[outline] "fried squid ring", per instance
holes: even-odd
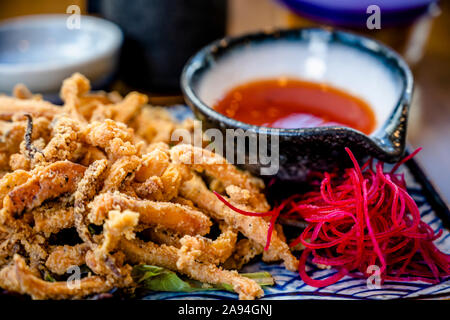
[[[212,284],[230,284],[238,294],[240,299],[252,299],[263,295],[263,291],[257,283],[250,279],[241,276],[235,271],[224,270],[212,264],[206,264],[197,262],[194,257],[191,256],[189,252],[185,253],[175,247],[164,245],[159,246],[153,243],[139,240],[129,241],[131,240],[121,239],[120,246],[125,253],[129,261],[133,263],[143,263],[160,266],[174,271],[178,271],[187,275],[193,279]]]
[[[233,287],[233,290],[239,294],[239,299],[244,300],[251,300],[264,295],[263,291],[259,285],[253,280],[241,276],[235,271],[225,270],[213,264],[208,264],[200,263],[195,260],[195,255],[193,255],[192,251],[184,251],[183,246],[179,252],[179,258],[177,262],[177,267],[180,272],[184,273],[193,278],[200,281],[213,284],[227,284]]]
[[[7,194],[16,187],[23,184],[29,179],[30,179],[32,175],[28,172],[23,170],[16,170],[16,171],[9,173],[6,174],[0,181],[0,208],[4,207],[3,206],[3,201]]]
[[[269,226],[269,223],[261,217],[246,216],[235,212],[223,204],[212,192],[208,190],[206,186],[199,176],[194,176],[191,180],[184,182],[180,189],[180,192],[182,196],[193,201],[198,207],[205,210],[214,218],[218,220],[222,220],[243,234],[248,238],[263,246],[265,245],[267,238],[266,238]],[[280,259],[284,261],[286,268],[293,271],[297,269],[297,260],[291,253],[287,244],[278,237],[274,230],[270,246],[268,250],[268,256],[276,260]]]
[[[53,162],[65,160],[73,161],[77,158],[78,152],[82,147],[80,135],[80,125],[79,121],[70,118],[66,116],[62,116],[57,118],[52,130],[52,135],[51,139],[46,146],[41,152],[46,162]]]
[[[193,252],[191,254],[195,255],[196,259],[200,261],[216,264],[220,264],[226,261],[230,257],[234,250],[237,239],[237,234],[230,226],[222,224],[221,227],[222,232],[216,240],[212,240],[199,236],[191,236],[187,235],[181,238],[180,242],[185,251]]]
[[[76,191],[74,195],[74,223],[77,230],[78,234],[82,240],[92,245],[92,239],[85,220],[86,206],[87,201],[90,201],[95,195],[100,187],[101,177],[107,167],[107,160],[97,160],[89,166],[80,182],[78,183]]]
[[[55,234],[64,229],[70,228],[74,226],[74,207],[69,207],[64,203],[60,202],[52,201],[36,208],[31,211],[34,219],[34,225],[33,230],[38,233],[43,233],[47,237],[51,235],[51,234]]]
[[[174,163],[180,163],[188,166],[199,172],[205,171],[209,175],[218,179],[223,183],[225,187],[232,185],[240,186],[254,193],[259,193],[259,191],[265,187],[261,179],[250,176],[247,172],[240,171],[233,165],[229,163],[222,157],[210,151],[187,144],[180,144],[173,147],[170,151],[171,158]]]
[[[146,181],[149,177],[155,176],[160,177],[165,172],[169,165],[169,158],[168,154],[164,151],[159,149],[156,149],[142,156],[142,162],[141,166],[137,172],[136,171],[135,180],[138,182],[142,182]]]
[[[82,243],[74,246],[65,245],[61,246],[56,246],[52,248],[48,257],[44,265],[52,272],[56,274],[61,275],[65,274],[70,267],[83,265],[85,262],[85,256],[90,247],[86,243]]]
[[[108,170],[106,179],[105,179],[103,188],[101,192],[109,192],[118,191],[126,178],[132,176],[137,169],[140,165],[141,161],[139,157],[135,156],[125,156],[115,161],[112,165]]]
[[[258,255],[263,253],[263,246],[254,242],[254,241],[247,239],[240,239],[236,245],[235,250],[231,256],[227,259],[223,265],[224,268],[229,269],[234,269],[239,270],[252,259]]]
[[[115,277],[122,278],[127,282],[131,282],[131,268],[128,266],[120,268],[114,256],[110,254],[117,246],[121,238],[124,238],[130,240],[135,238],[134,229],[137,225],[139,220],[139,214],[129,210],[122,211],[111,210],[109,213],[108,218],[104,224],[103,240],[101,245],[97,246],[93,251],[88,253],[86,261],[88,265],[98,274],[111,275]]]
[[[104,149],[108,156],[115,158],[134,155],[137,153],[137,148],[132,142],[134,138],[133,130],[125,126],[125,124],[108,119],[101,122],[95,121],[90,123],[83,129],[82,133],[83,141],[87,144]]]
[[[0,272],[0,286],[9,290],[29,295],[34,299],[57,299],[80,298],[87,295],[105,292],[112,289],[114,284],[98,276],[92,276],[81,279],[78,284],[75,281],[73,285],[69,285],[67,281],[53,282],[45,281],[37,277],[29,268],[26,264],[24,259],[18,255],[14,256],[13,264],[4,268]]]
[[[136,115],[143,105],[147,104],[149,98],[145,95],[137,92],[130,92],[123,100],[118,103],[111,106],[110,107],[112,111],[112,119],[115,121],[121,122],[126,124]]]
[[[83,116],[78,110],[80,103],[80,97],[90,91],[90,83],[88,79],[79,73],[74,73],[72,76],[64,80],[60,92],[60,96],[64,103],[63,110],[73,118],[85,124],[86,120]]]
[[[147,200],[139,200],[125,195],[118,192],[113,193],[104,193],[97,196],[89,206],[91,210],[88,216],[89,220],[95,224],[102,224],[108,213],[111,209],[130,210],[140,213],[140,222],[149,225],[155,225],[159,228],[166,228],[180,234],[186,234],[193,235],[198,234],[202,235],[207,234],[212,223],[206,215],[199,211],[183,205],[167,202],[158,202]]]
[[[47,166],[40,170],[31,178],[25,183],[16,187],[6,195],[3,201],[3,207],[12,214],[19,213],[26,209],[31,209],[38,206],[47,199],[54,198],[64,193],[68,192],[73,193],[79,180],[81,179],[87,167],[68,161],[58,161]]]
[[[4,96],[0,96],[0,120],[11,120],[15,115],[24,113],[32,115],[34,117],[44,117],[51,120],[56,115],[61,114],[63,110],[62,108],[45,101],[44,101],[17,99],[10,97]]]

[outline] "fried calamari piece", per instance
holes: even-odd
[[[222,183],[219,179],[213,178],[209,183],[209,185],[208,186],[211,191],[214,191],[219,193],[222,194],[225,192],[225,188]],[[250,194],[248,190],[246,190],[248,194]]]
[[[149,177],[155,176],[159,177],[165,172],[169,165],[169,157],[166,151],[160,149],[156,149],[142,156],[142,161],[141,166],[137,172],[136,171],[135,180],[138,182],[142,182],[146,181]]]
[[[11,156],[9,160],[10,166],[12,170],[18,167],[30,169],[31,165],[31,162],[36,154],[40,154],[41,162],[43,157],[40,150],[44,148],[46,143],[49,139],[51,134],[50,123],[48,119],[42,117],[34,118],[29,114],[23,114],[23,115],[15,117],[12,122],[2,128],[4,134],[0,143],[0,150]]]
[[[263,246],[251,240],[247,239],[240,239],[236,245],[235,250],[229,259],[227,259],[223,265],[224,268],[229,269],[234,269],[239,270],[252,259],[258,255],[263,253]]]
[[[111,119],[113,116],[113,111],[110,107],[109,105],[99,104],[95,104],[89,118],[91,123],[94,122],[100,122],[105,120],[106,119]]]
[[[56,246],[52,248],[46,261],[45,266],[52,272],[56,274],[61,275],[65,274],[68,270],[70,268],[74,266],[79,266],[85,264],[85,256],[90,247],[86,243],[82,243],[74,246],[65,245],[61,246]]]
[[[90,90],[90,82],[86,77],[79,73],[73,73],[72,76],[64,80],[60,92],[60,98],[64,101],[66,105],[72,103],[76,102],[77,98],[89,92]]]
[[[151,242],[146,242],[139,240],[133,241],[122,239],[120,244],[121,249],[125,252],[127,259],[134,264],[143,263],[160,266],[174,271],[178,271],[185,274],[193,279],[212,284],[230,284],[238,294],[240,299],[252,299],[263,295],[263,291],[257,283],[250,279],[242,277],[235,271],[224,270],[212,264],[206,264],[197,262],[194,257],[191,256],[189,252],[185,253],[175,247],[164,245],[157,245]]]
[[[125,97],[101,92],[91,93],[89,81],[78,72],[64,81],[60,92],[65,105],[61,108],[43,101],[22,86],[15,89],[16,99],[0,97],[0,267],[0,287],[30,295],[35,299],[54,299],[77,298],[118,287],[130,287],[135,285],[131,276],[132,264],[143,262],[162,266],[203,282],[215,284],[223,283],[232,286],[242,299],[252,299],[262,295],[262,290],[254,281],[241,276],[235,271],[224,270],[218,265],[240,265],[262,251],[268,224],[264,219],[243,217],[224,207],[204,185],[190,184],[195,171],[202,173],[212,189],[228,194],[232,203],[246,210],[268,211],[268,204],[261,191],[264,186],[261,181],[227,163],[223,158],[211,152],[187,145],[169,148],[174,129],[185,129],[192,141],[195,124],[191,119],[180,124],[175,122],[165,108],[146,108],[147,97],[134,91]],[[41,279],[41,273],[49,271],[56,275],[64,275],[71,266],[87,265],[95,275],[81,280],[74,290],[64,282],[48,282]],[[263,252],[263,260],[285,259],[285,265],[294,264],[285,252],[282,231],[277,225],[269,252]],[[83,242],[69,247],[64,230],[74,226]],[[221,227],[221,233],[214,241],[205,237],[213,223],[210,217]],[[237,231],[254,240],[244,239],[237,243]],[[136,232],[141,239],[152,240],[148,243],[135,239]]]
[[[207,234],[212,223],[208,217],[199,211],[183,205],[167,202],[158,202],[146,200],[141,200],[127,196],[118,192],[113,193],[104,193],[95,197],[94,201],[88,205],[91,209],[88,218],[91,222],[98,225],[102,224],[108,213],[111,209],[128,210],[126,209],[140,213],[140,222],[149,225],[153,225],[159,228],[166,228],[171,230],[180,234],[186,234],[193,235],[198,234],[203,235]]]
[[[238,187],[246,193],[250,193],[247,201],[256,211],[263,212],[271,209],[264,195],[259,191],[264,188],[264,183],[259,179],[252,176],[247,172],[241,171],[231,164],[227,162],[224,158],[207,150],[190,145],[184,144],[180,144],[170,150],[171,160],[176,163],[182,163],[199,172],[204,172],[218,180],[225,188],[233,186],[231,192]],[[236,191],[233,196],[237,197]]]
[[[83,129],[82,134],[84,142],[93,146],[102,148],[107,154],[107,155],[115,158],[123,156],[129,156],[137,154],[137,147],[132,143],[134,138],[133,130],[127,127],[125,124],[108,119],[101,122],[95,121],[90,123]]]
[[[23,121],[6,122],[0,121],[0,130],[1,134],[0,139],[0,144],[1,164],[0,168],[3,170],[8,171],[10,170],[9,164],[10,158],[9,160],[10,155],[14,154],[19,152],[21,143],[23,141],[26,130],[26,123]]]
[[[145,182],[139,183],[133,182],[131,185],[132,189],[138,197],[143,199],[157,201],[161,201],[165,198],[164,193],[164,185],[161,178],[157,176],[153,176],[148,178]]]
[[[108,112],[107,110],[111,111],[109,105],[120,102],[123,98],[117,92],[113,92],[109,93],[102,91],[97,91],[95,92],[85,93],[78,97],[78,102],[77,111],[87,120],[92,121],[99,120],[103,120],[107,118],[111,118],[112,112]],[[100,110],[102,110],[105,114],[101,114]],[[109,115],[110,116],[106,116],[106,112]]]
[[[100,188],[101,178],[106,169],[108,164],[107,160],[97,160],[88,167],[83,177],[78,184],[74,196],[74,212],[73,216],[76,229],[81,239],[87,243],[92,244],[92,240],[85,219],[86,209],[87,202],[92,199]]]
[[[28,172],[23,170],[16,170],[16,171],[9,173],[6,174],[0,181],[0,208],[4,207],[3,206],[3,200],[11,190],[12,190],[16,187],[23,184],[29,179],[30,179],[32,175]]]
[[[16,98],[21,99],[31,99],[42,100],[42,96],[40,95],[38,95],[34,96],[31,92],[27,87],[27,86],[21,83],[17,84],[16,84],[13,89],[13,94]]]
[[[166,245],[158,245],[151,242],[147,242],[137,239],[133,240],[121,239],[119,244],[120,248],[125,254],[127,261],[133,264],[137,264],[144,263],[159,266],[176,271],[177,269],[176,264],[178,260],[178,249],[172,246]]]
[[[82,145],[79,133],[81,127],[80,122],[66,116],[56,117],[54,121],[51,138],[47,145],[38,153],[32,158],[35,165],[42,163],[48,163],[65,160],[73,161],[77,159],[81,150]]]
[[[8,290],[29,295],[34,299],[61,299],[80,298],[92,294],[105,292],[113,288],[114,284],[101,277],[97,276],[86,277],[78,281],[73,281],[69,283],[65,281],[50,282],[42,280],[34,274],[26,264],[24,259],[16,254],[12,264],[3,268],[0,272],[0,286]]]
[[[237,271],[225,270],[213,264],[208,264],[200,263],[195,260],[195,254],[182,246],[182,247],[179,251],[179,257],[177,264],[178,271],[186,274],[194,279],[204,282],[214,284],[227,284],[232,286],[233,290],[239,294],[239,299],[244,300],[251,300],[263,296],[264,293],[260,286],[253,280],[239,275]]]
[[[122,259],[116,260],[116,256],[109,254],[116,248],[119,243],[120,239],[124,238],[130,240],[134,239],[134,229],[137,225],[139,221],[139,214],[129,210],[124,210],[123,212],[115,210],[111,210],[106,221],[103,226],[104,230],[102,243],[92,251],[88,252],[86,262],[89,267],[97,274],[108,275],[119,278],[123,281],[130,283],[132,282],[131,273],[131,268],[128,266],[121,267]]]
[[[3,201],[3,207],[12,214],[19,213],[25,209],[29,210],[42,204],[45,200],[53,198],[68,192],[73,193],[79,180],[81,179],[87,167],[67,161],[58,161],[47,166],[38,171],[29,179],[23,184],[16,187],[6,195]]]
[[[141,163],[140,157],[135,156],[125,156],[115,161],[108,170],[107,174],[102,191],[100,192],[111,192],[119,190],[123,184],[125,179],[129,177],[131,181],[134,173],[137,170]]]
[[[130,92],[123,100],[115,104],[110,106],[112,113],[112,119],[115,121],[121,122],[126,124],[138,113],[143,105],[147,104],[148,98],[146,95],[135,92]]]
[[[163,142],[155,142],[147,145],[146,149],[146,153],[149,153],[157,149],[166,153],[169,154],[170,147],[167,143]]]
[[[30,170],[31,165],[30,161],[27,157],[20,153],[15,153],[10,156],[9,161],[9,165],[12,171],[21,170],[26,170],[26,171]]]
[[[80,97],[86,94],[90,89],[90,83],[88,79],[84,76],[79,73],[74,73],[72,76],[64,80],[61,88],[60,95],[61,98],[64,102],[63,111],[75,119],[85,124],[86,120],[83,116],[78,110],[80,103]]]
[[[167,230],[161,230],[153,228],[148,228],[143,231],[143,234],[151,240],[149,241],[151,241],[160,245],[164,244],[165,245],[172,246],[178,248],[181,246],[180,242],[181,236],[175,233],[171,232]]]
[[[135,238],[134,229],[138,224],[139,220],[139,213],[133,211],[127,210],[122,211],[114,210],[110,210],[108,216],[108,218],[105,222],[103,226],[104,230],[104,238],[102,244],[98,249],[98,253],[102,254],[106,254],[114,250],[117,246],[121,238],[123,237],[126,239],[131,240]]]
[[[234,185],[230,185],[225,188],[225,190],[227,194],[233,202],[239,203],[244,205],[248,204],[251,198],[251,193],[247,190]]]
[[[39,265],[47,257],[46,244],[46,239],[41,235],[35,233],[30,225],[32,221],[32,215],[30,214],[25,215],[20,219],[15,219],[8,213],[5,214],[5,209],[1,209],[0,212],[2,218],[1,229],[0,227],[1,232],[5,238],[5,240],[2,244],[2,248],[8,248],[11,250],[6,254],[0,254],[3,256],[4,262],[8,262],[15,252],[25,252],[33,268]]]
[[[167,143],[171,143],[171,135],[173,131],[176,127],[175,123],[172,117],[168,111],[163,108],[159,107],[153,107],[149,108],[142,108],[141,111],[130,124],[130,125],[135,131],[137,135],[143,138],[149,143],[163,142]]]
[[[191,207],[192,208],[197,209],[192,201],[179,196],[173,199],[172,198],[172,202],[187,206]]]
[[[264,188],[264,183],[259,179],[252,176],[247,172],[238,170],[235,166],[229,163],[222,157],[210,151],[187,144],[180,144],[173,147],[170,151],[171,158],[174,163],[180,163],[188,166],[199,172],[205,171],[207,174],[221,181],[225,188],[226,187],[232,185],[239,186],[249,191],[253,194],[259,194],[260,190]],[[262,200],[265,197],[258,197]]]
[[[236,244],[237,238],[237,233],[231,227],[221,224],[221,230],[222,232],[217,239],[213,240],[199,236],[191,236],[187,235],[182,238],[180,242],[185,251],[189,251],[197,260],[214,264],[220,264],[226,261],[230,256],[232,254]]]
[[[174,164],[170,164],[168,168],[166,169],[161,177],[161,180],[164,187],[163,197],[163,201],[169,201],[178,196],[180,186],[183,182],[191,179],[192,175],[190,171],[186,166],[182,165]]]
[[[10,160],[8,154],[4,153],[5,152],[0,152],[0,178],[4,176],[9,170],[9,164]]]
[[[192,176],[190,170],[184,165],[170,164],[167,168],[161,176],[162,177],[152,176],[142,183],[133,183],[132,185],[135,190],[137,195],[141,198],[158,201],[170,201],[178,196],[178,191],[183,181],[189,180]]]
[[[55,234],[64,229],[70,228],[74,226],[74,209],[72,206],[68,206],[64,203],[57,201],[53,201],[33,209],[31,212],[33,215],[34,221],[34,225],[33,229],[39,233],[43,233],[47,237],[51,235],[51,234]]]
[[[223,204],[212,192],[208,190],[206,186],[199,176],[194,176],[191,180],[184,182],[180,189],[180,192],[182,196],[193,201],[197,206],[210,214],[215,219],[224,221],[233,228],[239,231],[248,238],[263,246],[266,244],[269,223],[260,217],[246,216],[235,212]],[[279,238],[275,230],[273,232],[270,246],[268,250],[268,257],[272,257],[273,260],[283,260],[286,267],[290,270],[297,270],[297,259],[291,253],[287,244]]]
[[[85,150],[85,152],[83,158],[80,162],[81,165],[87,166],[91,165],[94,162],[98,160],[106,160],[107,158],[104,152],[100,150],[100,149],[96,147],[88,146]]]
[[[54,116],[62,113],[63,109],[62,108],[45,101],[30,100],[18,99],[10,97],[4,96],[0,96],[0,120],[11,120],[15,115],[20,114],[29,114],[35,117],[44,117],[48,119],[53,119]]]

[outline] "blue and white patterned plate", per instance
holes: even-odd
[[[365,279],[357,279],[347,276],[332,285],[319,289],[305,284],[296,272],[287,271],[281,264],[269,264],[258,262],[245,267],[242,272],[269,271],[277,282],[274,286],[265,288],[265,294],[261,300],[280,299],[300,300],[305,299],[350,299],[354,300],[414,298],[424,298],[432,296],[450,294],[450,278],[438,284],[431,284],[419,281],[405,282],[385,281],[379,289],[369,289]],[[438,248],[447,254],[450,254],[450,232],[444,228],[443,222],[436,214],[424,194],[425,186],[414,178],[413,172],[406,165],[399,169],[405,176],[409,192],[419,207],[423,221],[430,225],[436,233],[443,229],[443,234],[435,242]],[[146,295],[143,299],[162,299],[166,300],[177,299],[238,299],[237,294],[223,291],[204,291],[192,293],[152,292]],[[335,273],[335,269],[322,270],[311,264],[308,274],[315,279],[321,279],[326,278]],[[175,118],[180,119],[186,117],[186,109],[180,107],[173,110]]]

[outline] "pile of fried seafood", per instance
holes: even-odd
[[[204,149],[188,144],[170,142],[174,129],[194,130],[192,119],[177,124],[163,108],[149,106],[145,95],[133,91],[124,97],[117,93],[90,92],[89,80],[77,73],[64,81],[61,90],[62,106],[56,106],[31,93],[22,85],[15,86],[14,97],[0,96],[0,287],[9,291],[30,295],[33,299],[68,299],[88,297],[117,288],[132,290],[137,286],[131,275],[133,266],[144,264],[160,266],[205,283],[230,285],[242,300],[263,296],[263,289],[253,280],[242,276],[236,271],[260,253],[264,261],[283,261],[287,269],[296,271],[299,262],[291,253],[280,227],[276,224],[268,250],[263,250],[270,222],[267,218],[241,215],[227,207],[212,193],[217,190],[230,203],[243,210],[262,212],[270,209],[262,190],[264,186],[260,180],[226,162],[223,158]],[[89,270],[76,285],[69,286],[64,278],[76,266]],[[211,237],[213,228],[217,234]]]

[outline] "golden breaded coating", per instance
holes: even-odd
[[[51,282],[45,281],[36,276],[29,268],[22,257],[15,254],[13,264],[4,268],[0,272],[0,286],[8,290],[30,295],[34,299],[42,300],[43,299],[57,299],[80,298],[87,295],[109,291],[113,286],[113,284],[100,277],[96,276],[87,277],[80,280],[78,285],[76,282],[72,285],[68,285],[66,281],[56,282]]]
[[[200,172],[204,171],[208,174],[220,180],[225,186],[234,185],[239,186],[253,192],[258,192],[264,186],[262,181],[256,178],[251,176],[246,172],[241,171],[231,164],[227,162],[224,158],[211,152],[211,151],[186,144],[181,144],[174,147],[170,150],[172,161],[190,166],[195,170]]]
[[[51,119],[56,115],[62,113],[62,108],[45,101],[28,100],[18,99],[10,97],[4,96],[0,96],[0,120],[11,120],[15,114],[21,114],[25,114],[24,113],[32,115],[34,117],[43,117]]]
[[[13,214],[22,212],[26,208],[28,210],[38,206],[48,199],[54,198],[66,192],[74,192],[77,184],[84,174],[86,167],[67,161],[58,161],[47,166],[38,171],[33,177],[29,179],[23,184],[16,187],[7,194],[3,201],[3,207],[9,212]]]
[[[168,202],[160,202],[145,200],[139,200],[116,191],[115,193],[103,193],[97,196],[89,206],[91,210],[88,216],[90,222],[99,225],[103,223],[109,211],[114,209],[119,210],[130,210],[140,213],[139,219],[141,223],[148,225],[152,225],[158,228],[165,228],[183,234],[189,234],[193,235],[197,234],[204,235],[208,233],[211,225],[211,221],[206,215],[199,211],[179,204]]]
[[[70,267],[79,266],[85,263],[85,256],[89,248],[87,244],[84,243],[73,246],[66,245],[62,246],[57,246],[52,248],[46,261],[45,266],[52,272],[59,275],[62,275],[66,273]]]
[[[155,149],[148,153],[143,155],[142,160],[141,166],[136,173],[136,181],[141,182],[145,181],[152,176],[156,176],[160,177],[165,171],[169,165],[169,158],[168,153],[160,149]]]
[[[74,209],[73,218],[76,229],[81,239],[87,243],[92,244],[92,238],[88,229],[85,216],[86,216],[87,202],[91,200],[100,188],[101,178],[106,169],[108,164],[107,160],[102,159],[94,162],[87,168],[83,177],[77,186],[74,196]]]
[[[191,254],[195,255],[196,260],[207,262],[214,264],[220,264],[226,261],[232,253],[235,247],[237,239],[237,233],[230,227],[226,225],[222,225],[222,232],[218,238],[214,241],[200,236],[191,236],[187,235],[180,239],[181,245],[188,251],[192,252]]]
[[[128,128],[122,123],[107,119],[101,122],[96,121],[89,124],[82,131],[84,142],[95,147],[99,147],[105,151],[107,155],[114,157],[129,156],[136,154],[137,152],[136,146],[132,145],[133,135],[133,130]]]
[[[59,202],[49,202],[30,211],[33,215],[34,225],[33,229],[38,233],[42,233],[48,236],[55,234],[64,229],[70,228],[74,226],[74,207],[67,207],[66,204]]]
[[[242,299],[256,299],[265,293],[256,282],[239,274],[238,269],[260,253],[265,261],[283,260],[288,269],[295,269],[297,261],[290,252],[281,229],[276,225],[269,251],[263,252],[269,223],[264,218],[243,216],[231,210],[218,200],[211,190],[228,195],[230,202],[243,209],[262,212],[269,210],[262,181],[228,163],[223,157],[203,149],[170,140],[175,129],[184,129],[192,138],[195,123],[190,119],[180,123],[174,120],[166,108],[149,106],[147,95],[132,92],[123,97],[116,92],[90,92],[89,79],[78,73],[63,81],[60,95],[64,103],[61,107],[45,101],[22,85],[15,86],[14,97],[0,96],[0,287],[39,299],[79,299],[116,288],[129,292],[141,285],[132,272],[141,263],[163,267],[204,283],[229,285]],[[221,234],[214,236],[218,226]]]
[[[259,244],[264,246],[267,240],[266,236],[269,228],[269,223],[260,217],[246,216],[235,212],[226,206],[210,191],[209,191],[204,183],[197,175],[192,179],[184,183],[180,190],[182,196],[193,201],[199,207],[206,210],[216,219],[223,220],[228,224],[245,235],[248,238]],[[267,257],[271,257],[272,261],[282,259],[287,269],[292,270],[297,270],[298,261],[291,253],[287,244],[277,236],[274,230]]]

